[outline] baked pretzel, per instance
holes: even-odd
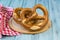
[[[25,20],[30,19],[37,16],[37,13],[32,10],[31,8],[24,8],[21,12],[21,14],[20,15],[22,20]]]
[[[24,27],[26,27],[24,28],[30,31],[37,31],[43,29],[44,27],[48,22],[48,11],[47,10],[43,5],[39,4],[35,6],[34,5],[33,9],[29,8],[24,8],[22,11],[22,8],[16,8],[14,11],[13,15],[13,19],[17,22],[19,22],[19,24],[20,24]],[[44,15],[45,16],[41,16],[37,14],[36,10],[37,8],[41,9],[43,11]],[[19,20],[18,21],[18,19],[19,19]],[[21,19],[21,20],[20,21],[20,19]]]
[[[38,10],[38,8],[42,10],[44,14],[44,16],[40,16],[42,20],[43,19],[45,20],[40,24],[42,25],[38,24],[40,27],[44,27],[48,22],[48,12],[46,8],[42,5],[40,4],[36,4],[38,5],[34,6],[33,10],[36,11],[37,8]]]
[[[21,16],[23,20],[22,20],[22,23],[26,29],[30,30],[30,31],[36,31],[39,30],[45,27],[44,27],[48,23],[48,12],[47,12],[47,9],[43,6],[41,4],[38,4],[38,5],[34,6],[33,10],[35,11],[33,13],[28,12],[28,10],[30,10],[30,9],[25,9],[21,12]],[[36,10],[37,8],[41,9],[44,12],[44,16],[40,16],[40,15],[35,16],[34,18],[33,14],[36,13]],[[32,14],[31,17],[28,15],[29,16],[28,18],[24,16],[26,14],[27,11],[29,14]],[[42,20],[43,20],[43,21]],[[42,21],[42,22],[41,22]]]
[[[39,19],[42,17],[38,16],[34,17],[36,18],[30,18],[32,19],[22,21],[22,23],[25,27],[27,29],[31,31],[36,31],[41,29],[43,27],[39,27],[39,23],[41,25],[40,23],[45,19]]]
[[[23,8],[18,8],[14,9],[13,15],[13,19],[18,23],[19,22],[21,22],[20,15],[21,12]]]

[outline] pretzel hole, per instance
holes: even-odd
[[[36,11],[39,15],[44,16],[44,14],[42,10],[38,8],[37,7]]]
[[[22,9],[18,8],[15,9],[15,14],[16,12],[19,17],[20,17],[20,14]]]
[[[20,14],[21,10],[20,10],[16,13]]]
[[[32,12],[30,11],[25,11],[25,16],[24,14],[25,18],[28,18],[32,16]]]
[[[16,12],[19,16],[21,11],[21,10],[17,10]]]

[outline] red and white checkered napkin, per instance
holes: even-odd
[[[8,22],[8,21],[12,16],[13,9],[9,7],[5,7],[1,5],[0,6],[0,37],[1,39],[2,35],[7,35],[12,36],[21,34],[11,29],[10,28]]]

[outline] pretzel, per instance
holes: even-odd
[[[20,22],[21,22],[20,15],[21,12],[23,8],[16,8],[15,10],[14,8],[13,18],[17,23]]]
[[[48,14],[47,10],[43,5],[39,4],[35,6],[34,5],[33,9],[29,8],[24,8],[22,11],[22,8],[16,8],[14,11],[13,15],[13,19],[18,23],[19,21],[19,25],[20,24],[26,29],[30,31],[37,31],[43,29],[44,27],[48,22]],[[43,11],[44,15],[45,16],[38,15],[36,11],[37,8],[41,9]],[[18,12],[18,11],[20,11],[19,15]],[[22,20],[17,20],[20,19]],[[15,15],[15,16],[14,17],[14,15]],[[15,17],[16,17],[16,18],[15,19]]]
[[[36,31],[42,29],[47,23],[48,22],[48,13],[45,7],[39,4],[35,6],[34,6],[33,10],[34,10],[34,13],[36,13],[36,10],[38,8],[41,9],[44,12],[44,16],[40,16],[40,15],[38,15],[34,17],[31,15],[32,16],[27,18],[27,19],[29,19],[29,20],[26,20],[26,18],[24,17],[25,14],[28,11],[28,9],[25,9],[21,13],[22,15],[21,15],[23,19],[22,23],[26,29],[30,30],[30,31]],[[38,23],[38,20],[43,20],[43,22],[40,23]],[[33,23],[30,20],[32,20],[33,21]],[[32,14],[32,13],[29,13]],[[37,22],[35,23],[35,22]],[[37,23],[37,24],[36,24]]]
[[[21,12],[21,14],[20,15],[22,20],[25,20],[30,19],[37,16],[37,13],[32,10],[31,8],[24,8]]]
[[[48,12],[47,9],[43,5],[39,4],[34,6],[32,9],[31,8],[16,8],[16,9],[15,8],[13,13],[13,18],[10,20],[9,24],[11,28],[14,29],[15,31],[17,31],[17,32],[21,32],[21,33],[35,34],[36,33],[42,32],[48,29],[50,25],[50,22],[48,18]],[[36,12],[36,9],[38,9],[38,8],[41,9],[43,12],[45,14],[42,16],[41,15],[38,15],[38,13]],[[16,23],[20,24],[21,26],[18,27],[15,27],[13,26],[14,22],[13,22],[13,19]],[[18,28],[22,26],[22,27],[24,27],[24,29],[23,28]],[[22,29],[22,30],[21,30]],[[24,30],[25,29],[25,30]]]
[[[44,23],[43,21],[40,26],[40,24],[37,24],[41,27],[44,27],[48,22],[48,12],[46,8],[42,5],[40,4],[36,4],[38,5],[34,6],[33,10],[36,11],[37,8],[38,10],[38,8],[42,10],[44,14],[44,16],[40,16],[42,20],[43,19],[44,19]]]

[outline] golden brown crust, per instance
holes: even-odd
[[[46,8],[42,5],[40,4],[38,4],[34,6],[33,9],[35,12],[37,8],[38,10],[38,8],[42,10],[44,14],[45,15],[41,18],[44,18],[44,22],[39,26],[41,27],[43,27],[47,24],[48,20],[48,12]]]
[[[37,16],[37,12],[36,14],[31,8],[24,8],[21,12],[20,16],[22,17],[20,18],[24,20],[25,19],[30,19]]]
[[[20,19],[20,14],[23,9],[24,8],[16,8],[15,10],[14,8],[14,14],[15,12]]]
[[[15,9],[14,10],[13,14],[13,18],[17,23],[20,22],[21,22],[20,15],[20,14],[23,9],[24,8],[17,8]]]
[[[41,19],[41,16],[37,16],[34,18],[29,19],[31,20],[23,20],[22,23],[23,26],[30,31],[37,31],[42,29],[44,28],[40,26],[44,21],[44,19]]]
[[[34,17],[36,18],[32,17],[26,19],[32,20],[30,19],[34,19],[34,23],[36,19],[36,23],[37,21],[37,18],[44,21],[41,22],[43,23],[37,23],[38,24],[33,23],[35,24],[31,23],[31,21],[26,20],[24,17],[25,12],[26,12],[31,9],[27,9],[29,8],[23,10],[21,13],[22,15],[20,16],[22,16],[24,20],[23,19],[22,23],[24,26],[26,28],[31,31],[36,31],[41,29],[47,24],[48,20],[48,13],[45,7],[39,4],[35,6],[34,6],[33,10],[34,10],[33,14],[35,12],[36,14],[36,9],[38,8],[42,10],[44,14],[44,16],[40,16],[38,15]],[[26,23],[27,22],[29,23]]]
[[[16,8],[14,11],[13,15],[13,19],[17,22],[16,23],[20,24],[26,29],[30,31],[35,31],[42,30],[48,22],[48,12],[46,8],[40,4],[37,5],[32,8],[34,9],[28,8],[23,8],[25,9],[20,8]],[[44,15],[45,16],[41,16],[36,13],[36,9],[38,8],[41,9],[43,11]],[[18,15],[18,11],[20,11],[19,13]]]

